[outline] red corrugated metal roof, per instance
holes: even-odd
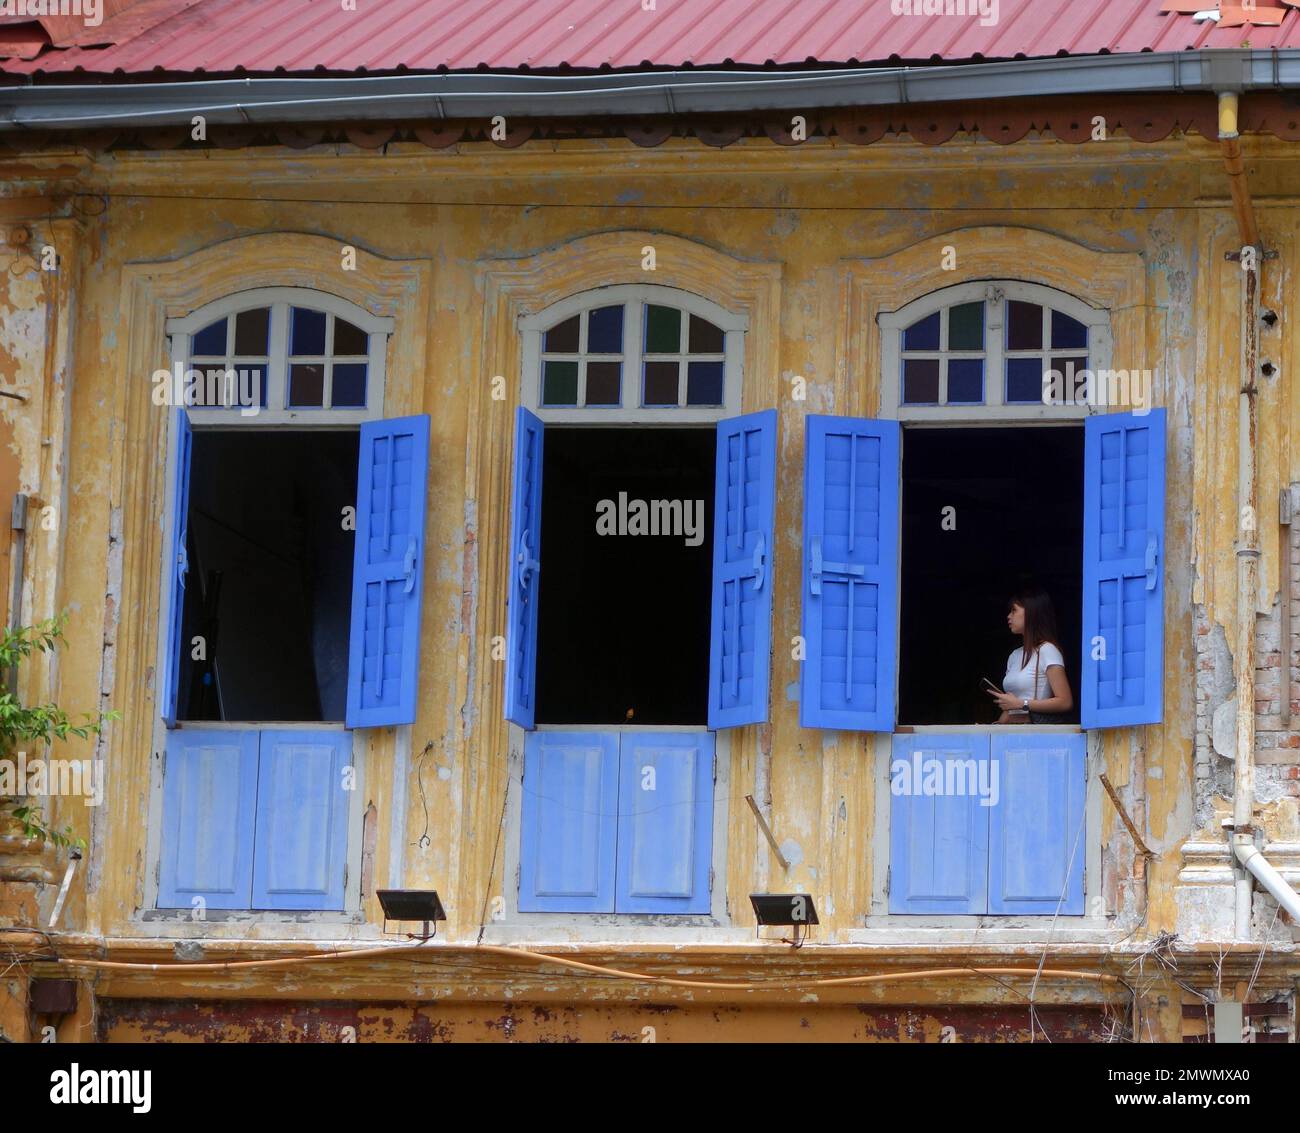
[[[531,68],[535,70],[738,65],[862,64],[906,61],[992,59],[1178,50],[1205,47],[1300,47],[1300,11],[1289,7],[1278,26],[1220,27],[1186,13],[1162,13],[1162,0],[998,0],[996,23],[983,27],[979,16],[894,14],[907,0],[654,0],[654,10],[644,10],[641,0],[360,0],[354,12],[331,0],[138,0],[107,18],[94,37],[108,45],[48,46],[35,57],[0,60],[0,70],[16,73],[92,73],[369,72]],[[0,19],[0,39],[20,37],[20,18]],[[1300,0],[1259,0],[1260,7]]]

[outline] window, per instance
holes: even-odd
[[[277,288],[242,293],[168,323],[180,379],[173,386],[169,545],[164,578],[159,710],[167,729],[159,908],[188,908],[199,899],[214,909],[343,909],[351,792],[345,789],[342,772],[352,764],[351,728],[414,721],[429,434],[428,416],[383,420],[383,360],[390,323],[328,294]]]
[[[888,909],[894,914],[1083,914],[1085,737],[1076,731],[981,727],[992,716],[977,689],[981,674],[1000,682],[1012,639],[997,640],[1006,592],[1029,570],[1055,597],[1068,670],[1084,729],[1156,722],[1161,718],[1165,415],[1148,401],[1135,412],[1108,412],[1115,403],[1044,403],[1044,374],[1102,371],[1110,363],[1107,315],[1047,287],[1009,282],[949,287],[881,317],[885,408],[898,420],[811,416],[806,419],[801,720],[803,726],[893,732],[890,754]],[[964,628],[992,622],[992,637]]]
[[[521,912],[708,913],[713,799],[713,736],[707,731],[767,720],[776,431],[775,411],[729,416],[738,403],[743,321],[697,296],[660,287],[609,287],[567,299],[523,321],[528,406],[517,410],[505,715],[527,731],[521,819],[519,908]]]
[[[744,321],[698,296],[658,286],[614,286],[574,296],[523,320],[527,403],[544,421],[593,424],[595,420],[648,422],[674,420],[680,423],[716,420],[738,405]]]
[[[1081,395],[1090,372],[1109,366],[1110,338],[1107,314],[1053,289],[1015,281],[968,283],[940,290],[879,318],[883,337],[885,404],[905,420],[973,418],[996,407],[1000,418],[1084,416],[1097,409]]]
[[[281,426],[288,422],[319,423],[322,416],[334,427],[379,417],[382,407],[387,338],[393,323],[328,294],[295,288],[265,288],[246,292],[168,323],[175,373],[195,425],[227,423],[236,416],[246,425]]]

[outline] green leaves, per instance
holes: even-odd
[[[118,713],[85,714],[75,719],[53,702],[24,706],[10,691],[0,692],[0,758],[10,758],[14,752],[34,744],[46,745],[72,737],[86,739],[101,732],[104,723],[118,718]],[[19,664],[36,653],[52,652],[64,644],[63,632],[68,618],[66,610],[53,618],[32,625],[0,629],[0,685],[7,687],[12,674]],[[38,805],[26,799],[0,799],[0,811],[8,810],[21,825],[26,838],[39,838],[64,849],[85,847],[84,839],[74,837],[70,825],[58,831],[51,826]]]

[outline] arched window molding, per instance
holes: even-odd
[[[179,373],[181,386],[192,368],[202,374],[224,366],[247,378],[265,380],[264,408],[191,406],[190,415],[194,425],[283,426],[287,424],[338,427],[383,416],[387,342],[396,322],[392,317],[376,316],[355,304],[327,292],[298,287],[260,287],[236,292],[201,306],[185,316],[167,320],[166,329],[171,345],[174,378]],[[322,405],[291,405],[290,371],[294,365],[315,366],[321,370]],[[294,346],[291,330],[295,309],[324,313],[321,349],[308,352]],[[263,350],[242,351],[235,340],[238,316],[265,309],[269,312]],[[335,373],[335,367],[364,368],[364,406],[339,406],[342,369]],[[226,342],[219,348],[199,346],[195,336],[223,319],[227,322]],[[346,324],[366,334],[365,349],[339,347],[335,331]]]
[[[634,284],[602,287],[573,294],[520,321],[523,344],[522,401],[546,423],[601,423],[624,422],[680,424],[714,421],[739,412],[746,319],[707,299],[681,289],[657,285]],[[649,307],[664,308],[682,313],[676,328],[677,349],[656,351],[648,339],[647,314]],[[611,342],[602,343],[603,350],[588,349],[591,312],[621,307],[621,348],[613,351]],[[544,381],[548,362],[576,366],[576,405],[552,404]],[[648,390],[648,366],[677,367],[675,405]],[[607,375],[617,366],[619,402],[613,405],[608,390],[596,395],[589,379],[592,363],[605,366]],[[574,350],[548,351],[547,333],[577,317],[579,321]],[[721,385],[716,397],[696,379],[721,364]],[[693,343],[693,332],[697,326],[720,331],[720,342]]]
[[[1090,371],[1109,369],[1113,347],[1109,314],[1059,289],[1019,280],[985,278],[939,289],[878,317],[881,335],[881,412],[904,420],[1073,419],[1108,410],[1106,405],[1076,404],[1071,397],[1048,405],[1041,399],[1041,377],[1035,377],[1037,401],[1015,398],[1008,384],[1008,366],[1022,360],[1038,373],[1062,361]],[[1042,311],[1037,345],[1017,346],[1007,329],[1012,304],[1027,304]],[[978,305],[981,335],[978,344],[951,345],[950,322],[954,309]],[[916,395],[908,386],[905,367],[908,361],[933,365],[934,397]],[[1086,330],[1086,343],[1054,341],[1055,311]],[[968,379],[964,397],[956,393],[955,362],[982,371],[981,391],[976,396]],[[907,328],[917,328],[935,314],[933,343],[908,349]]]

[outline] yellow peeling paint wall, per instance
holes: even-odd
[[[1149,914],[1137,938],[1174,927],[1182,842],[1221,835],[1196,825],[1194,601],[1229,634],[1235,617],[1232,494],[1236,478],[1236,391],[1240,376],[1240,269],[1222,256],[1236,241],[1218,149],[1196,137],[1143,146],[1122,138],[1083,147],[1052,142],[774,146],[761,140],[714,151],[690,140],[649,150],[611,141],[435,152],[422,148],[117,153],[97,159],[47,156],[30,163],[12,193],[69,191],[72,177],[42,181],[40,169],[75,165],[78,190],[108,195],[61,231],[71,248],[57,286],[25,276],[4,281],[5,327],[45,289],[71,321],[71,430],[64,449],[69,489],[61,543],[42,543],[29,576],[45,607],[74,610],[56,694],[73,711],[104,703],[123,713],[107,742],[107,801],[91,821],[76,807],[66,816],[93,844],[64,921],[73,930],[138,937],[153,852],[148,835],[158,755],[154,686],[165,464],[164,410],[149,404],[151,371],[168,363],[162,323],[230,290],[281,283],[335,292],[398,320],[387,362],[388,414],[429,412],[433,429],[418,719],[406,739],[378,728],[367,742],[363,781],[377,828],[372,884],[438,888],[447,907],[451,940],[474,941],[485,904],[510,885],[497,835],[510,763],[520,757],[501,718],[503,663],[491,659],[491,637],[504,632],[510,434],[519,393],[520,343],[514,319],[565,295],[607,282],[680,285],[748,314],[743,409],[778,408],[780,419],[770,726],[740,729],[730,740],[725,882],[736,942],[754,941],[748,892],[804,890],[817,898],[821,941],[848,941],[869,908],[876,871],[873,835],[878,739],[798,727],[797,666],[787,645],[799,631],[803,415],[879,412],[879,339],[873,316],[937,287],[992,275],[1039,281],[1112,307],[1116,366],[1156,371],[1156,401],[1169,409],[1165,725],[1106,734],[1102,764],[1156,854],[1144,887],[1136,854],[1108,802],[1101,804],[1105,911]],[[1250,138],[1252,176],[1265,234],[1282,256],[1264,267],[1266,305],[1300,310],[1291,263],[1300,208],[1285,197],[1298,165],[1282,142]],[[1300,362],[1287,329],[1260,399],[1261,502],[1300,474],[1292,465],[1289,376]],[[380,911],[369,895],[361,924],[215,922],[172,926],[170,934],[223,939],[377,939]],[[0,340],[0,381],[50,395],[60,371],[5,331]],[[6,402],[5,467],[43,468],[38,431]],[[1278,527],[1270,509],[1262,516],[1264,609],[1278,588]],[[743,802],[753,793],[795,863],[784,875]],[[1268,814],[1273,839],[1295,838],[1281,803]],[[343,247],[359,249],[358,272],[343,271]],[[658,251],[654,275],[641,269],[645,244]],[[807,401],[792,399],[793,377],[807,379]],[[491,381],[504,375],[509,396],[493,400]],[[943,248],[955,250],[956,270],[942,270]]]

